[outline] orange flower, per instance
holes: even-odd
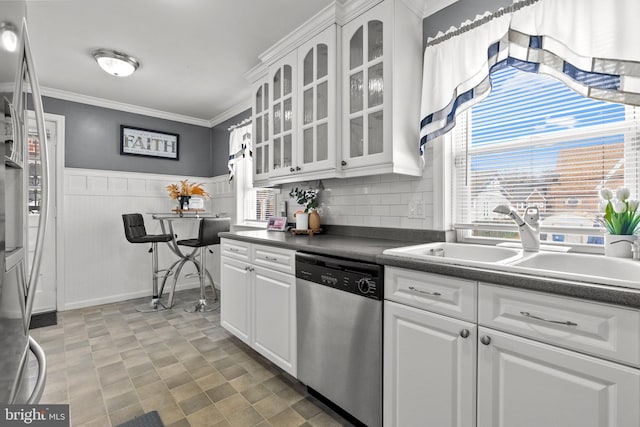
[[[180,184],[171,184],[166,187],[170,198],[175,199],[181,196],[191,196],[196,195],[200,196],[204,198],[209,198],[210,194],[203,188],[204,183],[188,183],[188,179],[180,181]]]

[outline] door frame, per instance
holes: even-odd
[[[64,310],[64,276],[64,248],[63,207],[64,195],[63,197],[64,181],[65,125],[65,116],[44,112],[44,121],[54,122],[56,126],[55,140],[56,160],[55,170],[49,170],[50,175],[55,179],[55,198],[51,200],[56,208],[49,211],[55,217],[55,248],[56,260],[55,264],[56,294],[56,311]],[[29,109],[27,118],[35,120],[35,113]]]

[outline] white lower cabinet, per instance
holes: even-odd
[[[640,427],[640,370],[501,332],[479,327],[478,366],[478,427],[512,426],[525,427]]]
[[[292,376],[297,377],[295,276],[292,269],[295,252],[288,250],[222,239],[223,255],[221,259],[221,325],[227,330],[257,351]],[[246,247],[247,251],[223,251],[226,246],[239,245]],[[268,268],[257,264],[269,262],[272,268]]]
[[[384,360],[384,425],[388,427],[422,426],[535,427],[640,427],[640,373],[636,351],[640,345],[639,310],[590,302],[573,298],[450,278],[448,289],[459,289],[472,295],[472,304],[461,305],[462,310],[449,310],[446,316],[429,311],[431,306],[441,306],[421,295],[403,291],[403,280],[409,277],[414,290],[430,289],[429,295],[449,298],[443,290],[432,291],[435,284],[447,282],[432,274],[387,267],[385,273]],[[473,318],[477,306],[477,323]]]
[[[471,427],[475,424],[476,383],[476,349],[477,337],[475,324],[388,301],[384,302],[384,425],[405,427],[418,426],[444,426]]]
[[[253,322],[254,326],[252,343],[252,347],[290,374],[296,377],[296,307],[295,276],[256,266],[253,271],[253,292],[254,299]]]
[[[225,296],[221,298],[221,325],[230,332],[247,344],[250,344],[250,284],[251,274],[248,263],[244,261],[239,261],[222,255],[221,260],[221,295]]]

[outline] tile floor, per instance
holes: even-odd
[[[157,410],[166,427],[199,426],[339,426],[351,425],[305,391],[303,386],[222,328],[219,322],[219,310],[207,314],[183,312],[188,302],[197,299],[198,290],[189,290],[176,293],[176,304],[173,310],[143,314],[135,311],[135,306],[148,299],[136,300],[58,313],[58,325],[31,330],[32,335],[45,350],[48,365],[47,383],[41,403],[70,403],[71,425],[104,427],[117,425],[144,413]]]

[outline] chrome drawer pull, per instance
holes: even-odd
[[[432,296],[441,296],[441,293],[437,292],[433,292],[420,290],[412,286],[409,286],[408,289],[415,292]]]
[[[564,325],[569,326],[578,326],[578,324],[574,322],[568,321],[560,321],[544,319],[544,318],[533,315],[528,312],[521,311],[520,314],[526,317],[546,322],[551,323]]]
[[[278,262],[279,260],[278,258],[267,256],[265,256],[265,259],[269,261],[271,261]]]
[[[227,249],[232,252],[239,252],[240,250],[236,248],[232,247],[228,247]]]

